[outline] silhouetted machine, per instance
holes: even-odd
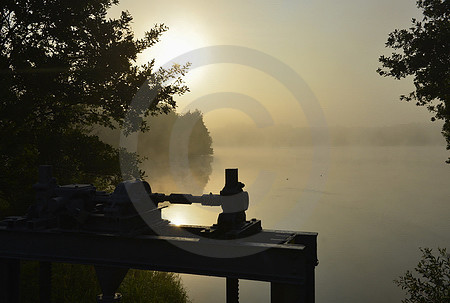
[[[36,200],[25,216],[7,217],[0,222],[0,302],[18,303],[20,297],[19,286],[20,260],[36,260],[40,262],[39,302],[49,303],[51,296],[51,262],[60,262],[88,264],[94,265],[103,294],[98,297],[98,302],[116,302],[121,298],[115,292],[129,268],[143,269],[226,277],[227,303],[238,303],[238,278],[270,282],[272,303],[314,303],[314,269],[317,264],[317,233],[269,230],[262,230],[260,220],[255,219],[247,220],[245,212],[249,205],[249,194],[243,190],[244,184],[238,181],[238,169],[225,170],[225,185],[219,194],[209,194],[198,196],[187,194],[170,194],[152,193],[150,185],[144,181],[138,180],[121,182],[112,193],[97,191],[92,184],[76,184],[60,186],[52,176],[51,166],[39,166],[39,181],[33,186],[36,192]],[[197,203],[207,206],[220,206],[223,211],[219,215],[217,223],[209,227],[199,226],[176,226],[161,217],[162,202],[185,204]]]
[[[147,233],[153,229],[162,230],[170,232],[169,221],[161,219],[161,202],[169,202],[173,204],[188,204],[197,203],[207,206],[221,206],[223,212],[219,214],[218,223],[201,231],[202,236],[213,238],[233,238],[247,236],[261,231],[261,221],[254,219],[247,221],[245,212],[248,208],[249,202],[248,192],[243,191],[244,184],[238,181],[238,169],[226,169],[225,180],[225,185],[219,194],[205,194],[201,196],[196,196],[189,194],[170,194],[152,193],[150,185],[146,181],[138,180],[121,182],[112,193],[97,190],[92,184],[76,184],[61,186],[57,184],[51,173],[51,166],[39,166],[39,181],[33,186],[36,192],[36,203],[30,208],[26,217],[10,217],[8,221],[9,227],[36,229],[42,229],[55,228],[65,230],[116,232],[122,234],[132,234]]]

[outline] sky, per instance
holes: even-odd
[[[328,126],[381,126],[411,123],[428,123],[430,115],[425,108],[418,108],[413,103],[399,102],[399,96],[413,90],[412,79],[397,80],[379,76],[376,72],[379,56],[392,52],[384,46],[389,33],[397,28],[406,28],[410,26],[411,18],[421,16],[413,0],[382,0],[378,1],[360,0],[326,1],[301,0],[297,1],[250,0],[210,1],[149,1],[123,0],[109,12],[113,17],[123,10],[128,10],[134,18],[133,26],[136,36],[140,37],[156,23],[163,23],[169,27],[157,45],[146,51],[139,58],[139,63],[155,58],[158,65],[174,62],[184,64],[188,59],[194,66],[185,78],[191,92],[177,99],[179,112],[194,108],[193,104],[211,102],[218,97],[222,97],[218,104],[208,108],[199,107],[204,113],[207,127],[212,129],[234,123],[259,123],[258,119],[266,119],[269,113],[270,123],[297,126],[311,126],[318,118],[303,103],[302,97],[294,96],[278,75],[268,74],[243,61],[230,60],[226,63],[196,63],[205,58],[191,57],[174,59],[191,51],[206,47],[212,52],[219,50],[218,45],[230,45],[236,48],[236,56],[240,56],[240,49],[245,48],[267,56],[294,71],[302,91],[312,96]],[[227,104],[226,97],[248,97],[253,100],[242,108]],[[265,114],[255,118],[255,109],[261,107]],[[264,68],[265,61],[258,58],[256,64]],[[224,96],[224,92],[235,94]]]

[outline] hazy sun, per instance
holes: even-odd
[[[171,64],[175,63],[183,65],[188,62],[175,62],[174,59],[179,56],[190,51],[206,46],[205,38],[199,33],[194,32],[187,34],[182,30],[169,29],[168,31],[162,34],[160,41],[152,47],[142,52],[138,58],[137,64],[143,64],[155,58],[156,68],[163,66],[168,63]]]

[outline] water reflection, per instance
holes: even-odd
[[[189,156],[187,165],[177,165],[176,171],[170,167],[175,164],[169,161],[169,157],[154,157],[143,162],[142,167],[146,173],[146,179],[150,183],[153,192],[170,193],[178,193],[183,190],[191,188],[191,191],[187,192],[188,194],[198,195],[203,193],[205,188],[209,181],[212,171],[213,155],[200,155],[198,156]],[[193,177],[193,180],[189,179],[189,175]],[[189,186],[192,182],[195,186]]]
[[[415,266],[420,257],[419,247],[448,247],[450,240],[449,234],[450,228],[448,198],[450,194],[450,171],[443,161],[446,151],[439,146],[411,147],[348,147],[333,147],[331,151],[331,163],[326,187],[321,191],[306,186],[312,159],[309,148],[266,149],[262,148],[216,148],[209,182],[206,186],[205,191],[215,191],[223,185],[223,169],[229,167],[239,167],[240,180],[246,184],[250,195],[250,205],[246,217],[255,217],[262,220],[263,229],[301,230],[318,232],[318,251],[320,263],[316,270],[316,302],[400,302],[403,295],[402,291],[391,281]],[[225,284],[223,279],[183,275],[183,282],[188,287],[190,297],[197,303],[209,302],[212,294],[217,302],[224,302]],[[266,283],[253,282],[248,285],[241,283],[242,302],[270,302],[269,287]],[[259,187],[251,188],[262,168],[273,172],[275,177],[273,185],[263,197],[258,197]],[[312,195],[321,195],[311,215],[302,218],[302,203],[308,203]],[[201,222],[205,217],[193,218],[194,214],[188,218],[194,224]],[[200,213],[198,209],[191,208],[182,212]],[[210,212],[211,221],[215,220],[218,212]]]

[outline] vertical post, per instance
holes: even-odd
[[[97,297],[97,302],[108,303],[119,302],[123,296],[119,293],[115,292],[122,282],[128,271],[128,268],[117,267],[103,266],[95,266],[96,273],[100,286],[102,290],[102,294]]]
[[[225,169],[225,185],[234,186],[238,183],[238,169]]]
[[[239,303],[239,281],[237,278],[233,278],[227,277],[226,280],[226,303]]]
[[[220,213],[218,219],[217,223],[217,227],[223,232],[227,232],[234,229],[234,230],[238,231],[246,221],[246,216],[245,211],[240,211],[236,212],[224,212]],[[240,193],[243,191],[244,184],[238,181],[238,169],[225,169],[225,184],[224,188],[220,192],[220,196],[228,196]],[[228,236],[235,237],[229,234]]]
[[[51,282],[52,266],[51,262],[39,262],[39,297],[40,303],[51,303]]]
[[[19,303],[20,293],[20,260],[16,259],[0,259],[0,302]]]
[[[224,188],[220,191],[220,195],[224,195],[224,196],[237,194],[238,193],[242,192],[242,188],[244,187],[244,184],[238,181],[238,169],[225,169],[225,184]]]
[[[306,288],[306,289],[308,301],[314,303],[315,301],[315,269],[313,265],[312,269],[311,267],[307,273]]]
[[[271,303],[313,303],[308,300],[304,288],[302,285],[294,284],[288,284],[271,282]]]

